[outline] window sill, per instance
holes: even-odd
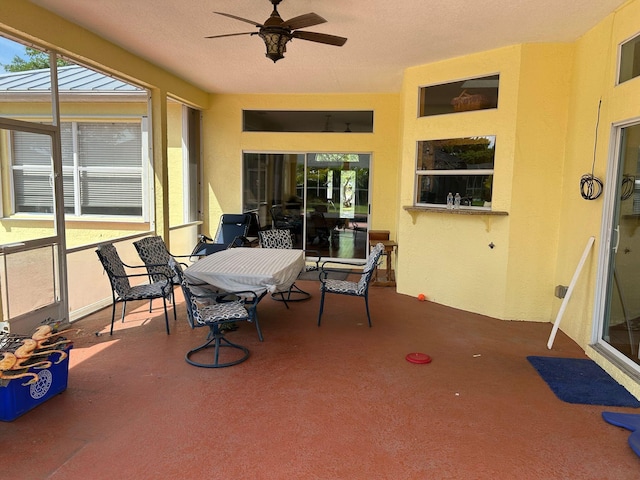
[[[441,214],[468,215],[477,215],[500,216],[507,216],[508,212],[483,209],[477,209],[465,207],[461,207],[460,209],[448,209],[444,207],[414,206],[403,206],[403,209],[410,213],[416,213],[425,212]]]

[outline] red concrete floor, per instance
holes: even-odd
[[[640,475],[640,460],[627,445],[628,431],[603,422],[601,411],[637,412],[633,409],[568,404],[558,400],[526,360],[527,355],[585,357],[580,348],[560,332],[551,351],[545,348],[552,324],[498,321],[397,294],[390,288],[372,288],[371,297],[373,328],[368,328],[362,298],[328,296],[322,326],[316,327],[319,298],[317,282],[299,281],[300,286],[314,293],[311,300],[286,306],[267,298],[258,306],[265,342],[259,343],[254,326],[245,323],[228,337],[252,350],[250,359],[239,365],[219,370],[193,367],[184,362],[184,352],[202,342],[208,331],[188,328],[181,294],[177,322],[171,318],[172,334],[167,337],[160,307],[149,315],[146,302],[137,304],[111,338],[108,334],[110,308],[76,323],[68,390],[13,421],[0,423],[0,477],[8,479],[462,479],[637,479]],[[425,352],[434,359],[431,364],[417,365],[404,360],[409,352]]]

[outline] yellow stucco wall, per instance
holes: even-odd
[[[629,121],[640,121],[640,77],[616,86],[618,55],[618,45],[640,32],[640,0],[628,2],[584,35],[576,44],[569,112],[569,126],[566,144],[566,154],[563,178],[565,185],[562,191],[556,278],[556,283],[569,283],[589,236],[594,236],[596,240],[570,302],[562,319],[561,329],[586,349],[589,354],[633,393],[640,398],[640,385],[616,369],[589,346],[598,327],[594,322],[594,313],[600,249],[604,240],[601,230],[605,195],[591,202],[580,198],[578,185],[580,177],[594,168],[594,175],[604,181],[605,194],[609,188],[613,188],[612,179],[606,178],[609,163],[615,160],[617,153],[613,147],[615,140],[612,136],[616,124]],[[598,105],[601,100],[600,117],[598,121]],[[555,306],[557,311],[560,305],[558,300]],[[597,144],[595,136],[597,123]]]
[[[204,232],[215,233],[220,213],[239,212],[242,206],[242,151],[295,153],[318,152],[359,152],[372,154],[372,197],[371,228],[390,230],[393,239],[396,232],[395,222],[398,205],[397,183],[399,136],[399,96],[388,94],[374,95],[211,95],[210,108],[203,114],[204,162],[204,204],[209,217],[204,219]],[[335,133],[280,133],[242,132],[242,113],[243,109],[268,110],[374,110],[374,132],[353,134]]]
[[[403,207],[414,204],[414,184],[416,164],[416,141],[487,135],[496,135],[496,150],[492,210],[510,212],[512,197],[513,158],[515,150],[515,135],[514,126],[516,121],[521,47],[509,47],[503,49],[413,68],[406,70],[403,85],[403,126],[400,202]],[[450,213],[443,209],[439,212],[427,211],[414,212],[400,211],[398,218],[398,291],[415,296],[422,292],[432,301],[505,319],[505,302],[510,245],[509,241],[510,225],[512,221],[511,216],[463,215]],[[420,87],[487,75],[500,73],[499,108],[487,110],[423,117],[416,117]]]
[[[183,224],[183,204],[184,200],[183,183],[183,161],[182,128],[182,104],[174,102],[167,102],[167,149],[169,196],[171,200],[169,204],[169,225],[174,226]]]

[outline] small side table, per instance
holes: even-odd
[[[387,240],[381,240],[375,243],[382,243],[384,246],[384,254],[386,257],[386,270],[384,275],[382,275],[380,269],[376,268],[374,275],[373,286],[384,286],[382,287],[396,286],[395,273],[392,267],[393,265],[392,256],[394,252],[396,252],[398,245],[395,241]]]

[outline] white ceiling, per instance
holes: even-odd
[[[278,9],[283,20],[314,11],[328,22],[305,30],[349,37],[343,48],[296,39],[288,44],[285,58],[275,63],[265,57],[265,46],[259,37],[246,35],[215,39],[204,39],[208,35],[256,31],[252,25],[212,13],[221,11],[263,23],[270,15],[273,6],[268,0],[30,0],[36,4],[84,27],[210,92],[231,93],[338,93],[399,92],[403,70],[408,67],[514,44],[534,42],[570,42],[577,39],[626,0],[283,0]]]

